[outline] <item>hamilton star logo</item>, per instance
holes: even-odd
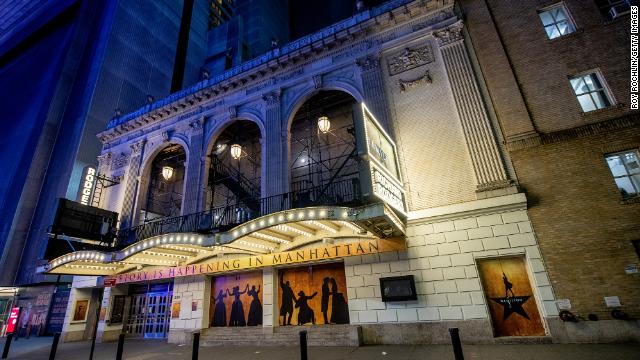
[[[530,319],[527,313],[522,307],[525,302],[531,297],[531,295],[525,296],[515,296],[515,295],[512,289],[513,288],[513,284],[509,282],[505,274],[503,272],[503,280],[505,287],[505,297],[499,298],[491,298],[491,300],[503,306],[504,308],[504,313],[503,320],[506,320],[512,313],[516,313],[520,315],[529,320]],[[510,292],[511,296],[508,296]]]

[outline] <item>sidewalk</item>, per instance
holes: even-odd
[[[50,349],[52,343],[53,337],[44,336],[42,337],[33,336],[28,339],[21,337],[16,341],[15,337],[11,343],[9,357],[11,359],[13,358],[17,359],[21,358],[24,354],[29,353],[36,351],[41,351],[45,349]],[[6,337],[0,339],[0,355],[5,347]]]
[[[562,345],[543,344],[539,345],[463,345],[465,359],[515,359],[520,360],[537,359],[554,360],[566,359],[595,360],[640,359],[640,344],[616,344],[610,345],[576,344]],[[308,349],[309,360],[321,359],[342,360],[403,360],[454,359],[451,347],[446,345],[402,346],[365,346],[357,348],[331,347],[314,347]],[[199,359],[244,360],[248,359],[263,360],[281,359],[286,360],[295,360],[300,358],[299,347],[201,347]],[[125,342],[123,358],[129,360],[141,360],[162,359],[166,360],[191,359],[191,347],[168,344],[164,341],[154,340],[129,340]],[[33,360],[48,359],[51,338],[32,338],[21,343],[23,339],[19,341],[18,347],[14,348],[12,343],[9,359]],[[78,342],[59,344],[56,360],[87,360],[90,349],[90,342]],[[94,360],[115,360],[117,344],[113,343],[96,344]],[[30,351],[24,351],[24,346],[31,344],[34,348]],[[26,344],[30,340],[36,341]]]

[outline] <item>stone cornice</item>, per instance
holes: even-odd
[[[522,210],[527,209],[527,198],[523,192],[514,194],[484,199],[420,210],[412,211],[408,212],[408,224],[441,221],[466,217],[488,214],[506,211]]]
[[[509,151],[514,151],[526,149],[542,145],[568,141],[584,137],[594,135],[604,134],[621,129],[635,127],[640,127],[640,113],[637,112],[620,117],[592,124],[585,125],[569,129],[557,131],[549,133],[541,133],[537,136],[506,142]]]
[[[104,145],[123,135],[157,122],[178,116],[182,119],[194,116],[223,104],[222,96],[227,95],[257,84],[278,74],[286,73],[290,68],[317,61],[322,56],[329,56],[356,45],[358,41],[379,34],[380,30],[399,26],[406,22],[410,22],[419,16],[435,12],[440,9],[450,7],[454,0],[436,0],[422,1],[396,0],[384,4],[377,8],[358,14],[348,19],[326,28],[316,33],[272,51],[259,58],[246,62],[216,77],[202,81],[193,86],[143,107],[132,113],[111,120],[110,128],[96,135]]]

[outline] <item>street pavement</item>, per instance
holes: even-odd
[[[640,359],[640,344],[609,344],[605,345],[589,344],[537,344],[533,345],[463,345],[464,359],[509,359],[513,360],[542,359],[546,360],[573,359],[587,360]],[[446,345],[398,346],[382,345],[380,346],[365,346],[357,348],[335,347],[309,347],[308,352],[308,360],[324,359],[335,360],[403,360],[454,359],[451,347]],[[300,351],[298,347],[200,347],[200,360],[243,360],[247,359],[266,360],[300,360]],[[172,360],[191,359],[191,345],[181,346],[170,344],[160,340],[126,340],[123,359],[130,360],[148,360],[155,359]],[[16,343],[12,344],[8,359],[33,360],[48,360],[52,337],[44,338],[21,339]],[[90,342],[60,343],[55,360],[85,360],[89,358]],[[94,360],[115,360],[117,343],[96,344]],[[0,347],[4,347],[4,338],[0,343]]]

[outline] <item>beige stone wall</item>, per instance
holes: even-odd
[[[398,147],[403,177],[410,209],[415,210],[475,200],[475,181],[470,156],[466,145],[449,82],[438,45],[431,36],[425,36],[384,52],[381,70],[385,78],[387,98],[390,104],[393,122],[392,127]],[[435,57],[434,61],[391,76],[387,67],[390,60],[406,47],[420,48],[429,46]],[[401,92],[398,80],[408,81],[422,77],[428,71],[433,83],[424,83]]]
[[[478,212],[472,215],[461,211],[444,216],[422,217],[411,220],[407,230],[407,250],[403,251],[356,257],[345,258],[350,315],[352,324],[392,323],[489,319],[488,311],[477,270],[476,259],[516,254],[525,254],[532,287],[542,318],[557,315],[554,296],[525,205],[526,201],[522,194],[477,201],[463,206],[467,209],[475,208]],[[417,301],[383,303],[381,299],[379,277],[414,275],[418,297]],[[505,209],[491,208],[498,202],[520,203],[518,208]]]

